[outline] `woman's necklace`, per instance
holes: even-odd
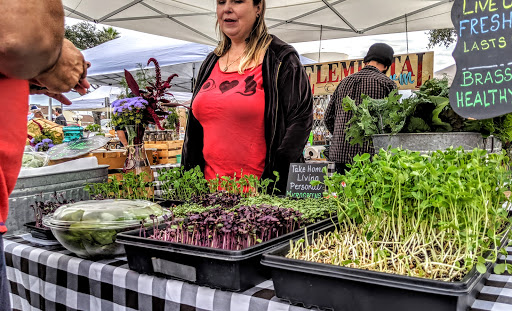
[[[223,72],[227,72],[228,68],[233,64],[236,62],[242,57],[243,53],[239,56],[239,57],[232,62],[228,64],[224,67]],[[226,63],[230,62],[229,61],[229,53],[228,51],[227,59]]]

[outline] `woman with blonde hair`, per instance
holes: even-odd
[[[238,176],[252,174],[260,178],[275,178],[272,172],[277,171],[280,177],[277,187],[284,195],[288,173],[289,163],[304,162],[302,153],[313,124],[312,112],[313,100],[308,77],[294,48],[268,33],[264,20],[265,10],[265,0],[217,0],[217,28],[221,38],[217,47],[204,61],[199,72],[188,121],[181,164],[188,170],[200,164],[208,180],[218,176]]]

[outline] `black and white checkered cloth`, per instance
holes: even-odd
[[[151,168],[153,173],[154,181],[154,193],[156,197],[160,197],[162,196],[161,183],[158,179],[159,173],[160,172],[158,171],[171,169],[175,167],[180,167],[180,164],[162,164],[158,165],[152,165]]]
[[[108,260],[92,261],[78,258],[57,243],[33,244],[37,241],[26,235],[4,237],[4,245],[7,267],[7,275],[11,285],[11,304],[14,311],[52,310],[143,311],[163,310],[192,311],[304,311],[308,309],[290,305],[275,297],[272,281],[268,280],[242,293],[236,293],[203,287],[179,281],[141,274],[128,269],[126,258],[119,258]]]
[[[486,282],[485,286],[477,297],[477,299],[472,306],[472,311],[512,311],[512,274],[506,272],[505,274],[499,275],[492,274]],[[502,254],[498,262],[503,262],[512,263],[512,247],[507,247],[508,256],[505,258]]]
[[[7,268],[7,275],[11,285],[11,304],[14,310],[74,310],[131,311],[139,310],[222,311],[303,311],[307,309],[291,305],[275,297],[272,280],[268,280],[242,293],[234,293],[195,285],[175,280],[140,274],[128,269],[126,258],[92,261],[78,258],[56,242],[47,242],[31,238],[28,234],[18,236],[4,237],[4,246]],[[471,311],[512,311],[512,274],[497,275],[492,274],[472,306]],[[507,262],[512,262],[512,247],[508,247]],[[504,256],[499,260],[503,262]]]

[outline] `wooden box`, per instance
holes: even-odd
[[[126,158],[125,149],[121,149],[107,150],[98,149],[91,152],[93,156],[95,156],[98,160],[98,164],[102,165],[103,164],[110,165],[109,169],[119,169],[123,168]],[[150,164],[151,165],[157,164],[156,161],[157,159],[156,155],[154,158],[153,153],[157,151],[146,147],[146,154]]]
[[[152,148],[156,149],[157,159],[157,164],[170,164],[177,163],[176,155],[181,155],[183,144],[183,140],[176,140],[174,141],[163,141],[153,142],[145,142],[145,148]]]

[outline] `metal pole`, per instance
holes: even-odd
[[[191,86],[191,90],[192,94],[194,92],[195,84],[195,63],[193,63],[192,66],[192,75]]]
[[[106,97],[105,100],[105,106],[109,108],[106,112],[107,116],[107,119],[111,119],[111,113],[110,102],[109,97]]]
[[[407,14],[405,14],[405,20],[406,40],[407,54],[409,54],[409,49],[408,34],[408,25]]]
[[[323,29],[323,25],[320,25],[320,37],[319,44],[318,59],[319,64],[321,61],[321,47],[322,41]]]
[[[52,105],[52,98],[49,97],[49,103],[48,116],[48,120],[53,121]]]

